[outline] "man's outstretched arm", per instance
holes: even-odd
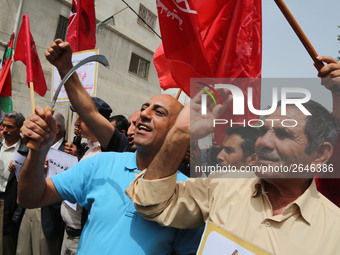
[[[108,120],[99,113],[91,98],[83,87],[76,73],[74,73],[65,84],[65,88],[69,99],[73,107],[87,126],[96,137],[105,150],[114,132],[114,128]],[[72,68],[72,49],[68,42],[64,42],[60,39],[57,39],[53,42],[52,42],[45,52],[46,59],[57,68],[62,79]]]
[[[198,104],[197,98],[192,100],[191,114],[189,104],[184,108],[179,115],[174,125],[168,134],[159,152],[153,160],[145,172],[142,172],[131,185],[127,188],[126,193],[133,201],[137,210],[144,218],[156,221],[161,224],[179,228],[194,228],[203,225],[209,214],[209,202],[210,183],[212,179],[207,179],[197,178],[193,179],[189,178],[184,183],[180,182],[176,183],[176,171],[190,143],[190,134],[192,139],[200,139],[213,131],[213,119],[217,117],[230,103],[230,99],[228,96],[223,107],[222,105],[215,106],[214,103],[208,105],[208,114],[204,116],[200,114],[200,107],[196,107]],[[190,118],[192,121],[190,127]]]
[[[223,105],[216,105],[211,101],[208,102],[206,115],[202,115],[200,111],[200,101],[201,99],[200,94],[195,96],[192,100],[190,104],[186,105],[177,118],[175,124],[169,132],[159,152],[152,161],[144,175],[144,179],[158,179],[170,176],[176,172],[181,162],[190,143],[190,136],[193,142],[204,137],[213,132],[213,120],[219,116],[224,111],[228,108],[231,101],[231,97],[228,90],[220,89],[220,94],[223,101]]]
[[[44,171],[44,165],[47,153],[48,153],[50,146],[54,139],[56,134],[56,124],[51,112],[45,112],[43,108],[38,106],[35,110],[36,114],[29,116],[20,130],[23,134],[23,139],[30,139],[31,141],[35,141],[40,144],[39,148],[36,150],[30,149],[26,160],[20,172],[18,186],[18,204],[26,208],[35,208],[44,206],[58,202],[63,200],[55,188],[51,178],[45,180]]]

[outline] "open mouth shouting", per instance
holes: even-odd
[[[153,130],[148,126],[142,123],[139,123],[137,126],[137,133],[150,132]]]

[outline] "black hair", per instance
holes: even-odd
[[[109,117],[109,120],[110,122],[115,121],[116,125],[115,127],[121,132],[123,130],[125,130],[125,134],[126,134],[129,127],[129,123],[126,117],[122,115],[116,115]]]
[[[256,128],[251,127],[247,126],[245,127],[241,126],[237,126],[235,127],[231,127],[226,129],[226,132],[228,136],[230,136],[234,134],[240,135],[243,140],[241,144],[241,146],[243,154],[243,161],[245,161],[247,157],[255,153],[255,143],[257,139],[259,136],[259,130]]]
[[[4,117],[12,119],[15,119],[15,121],[17,128],[21,128],[23,124],[23,123],[25,120],[25,118],[22,113],[14,111],[10,111],[10,112],[5,113]]]
[[[337,137],[337,120],[325,107],[318,103],[312,100],[302,104],[311,114],[306,116],[306,121],[304,131],[307,137],[308,141],[305,150],[306,154],[310,154],[316,148],[326,141],[334,145]],[[279,101],[278,106],[281,106],[281,101]],[[287,107],[293,107],[293,105],[287,105]]]

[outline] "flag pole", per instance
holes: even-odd
[[[312,45],[291,13],[288,8],[285,4],[283,0],[274,0],[283,14],[302,43],[309,54],[313,60],[318,71],[324,66],[323,62],[317,59],[318,54],[316,52]],[[335,85],[329,89],[336,95],[340,95],[340,89]]]
[[[30,84],[30,95],[31,99],[32,113],[33,115],[35,112],[35,104],[34,91],[34,87],[33,82],[28,83]]]
[[[67,141],[68,143],[72,143],[71,135],[71,131],[72,123],[73,112],[70,108],[69,106],[68,108],[68,113],[67,128]]]
[[[32,109],[32,114],[36,113],[35,112],[35,104],[34,91],[34,87],[33,82],[29,82],[30,88],[31,105]],[[26,145],[29,148],[37,150],[38,149],[40,145],[37,141],[29,140]]]
[[[299,25],[286,5],[283,0],[274,0],[277,5],[287,20],[305,48],[315,63],[317,69],[319,70],[324,66],[323,62],[317,59],[318,54],[316,52],[314,48]]]

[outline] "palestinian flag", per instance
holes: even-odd
[[[7,112],[12,111],[13,109],[12,101],[11,97],[0,97],[0,110],[1,110],[6,113]]]
[[[12,101],[10,97],[12,94],[11,76],[11,72],[10,68],[13,61],[12,58],[13,50],[14,32],[11,36],[10,40],[5,50],[2,60],[0,68],[0,110],[7,112],[12,110]]]

